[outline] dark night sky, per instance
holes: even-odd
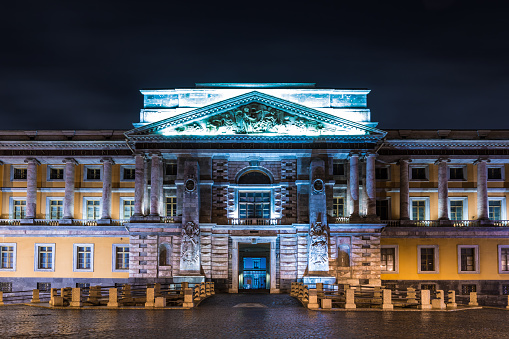
[[[141,88],[164,88],[193,87],[195,82],[316,82],[319,87],[344,88],[368,88],[372,90],[368,98],[373,120],[380,122],[379,128],[424,128],[509,129],[508,106],[509,80],[509,22],[507,9],[499,1],[409,0],[402,2],[378,1],[315,1],[282,3],[275,1],[200,2],[194,1],[139,2],[67,1],[17,1],[2,9],[0,24],[2,31],[2,49],[0,53],[0,129],[129,129],[138,119],[142,101]]]

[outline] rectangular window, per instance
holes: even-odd
[[[420,289],[423,290],[428,290],[432,293],[436,293],[436,284],[421,284],[421,285]]]
[[[424,200],[413,200],[411,201],[412,215],[412,220],[426,220],[426,201]]]
[[[509,285],[507,284],[503,284],[501,287],[502,291],[502,295],[509,295]]]
[[[171,196],[173,197],[166,197],[166,216],[171,217],[175,217],[177,214],[177,204],[176,199],[178,198]]]
[[[50,219],[62,219],[63,215],[63,200],[50,200]]]
[[[128,270],[129,268],[129,245],[125,244],[114,244],[113,247],[113,261],[114,259],[113,266],[113,271],[121,271]]]
[[[476,274],[480,273],[479,260],[479,256],[478,245],[458,245],[458,263],[459,273],[471,273]]]
[[[498,247],[499,261],[499,274],[509,273],[509,245],[499,245]]]
[[[453,220],[464,220],[463,217],[463,208],[464,208],[463,204],[463,200],[451,200],[450,203],[450,219]]]
[[[100,180],[101,178],[101,169],[99,168],[86,168],[86,179],[89,180]]]
[[[165,175],[172,176],[176,176],[177,174],[177,164],[175,163],[170,163],[165,165]]]
[[[76,283],[76,288],[86,289],[90,289],[90,283]]]
[[[492,220],[502,220],[502,201],[500,200],[489,200],[489,219]]]
[[[270,219],[270,192],[239,192],[239,218],[259,218]]]
[[[385,199],[386,200],[377,200],[376,203],[376,213],[378,217],[382,220],[388,220],[390,219],[389,214],[389,200]]]
[[[93,271],[93,264],[94,244],[74,244],[74,271]]]
[[[344,217],[344,198],[342,197],[334,197],[333,200],[333,216],[336,217]]]
[[[503,180],[502,171],[502,167],[489,167],[487,168],[488,180]]]
[[[0,291],[3,292],[12,292],[12,282],[0,282]]]
[[[135,178],[135,168],[128,167],[124,167],[126,168],[123,168],[123,180],[134,180]]]
[[[86,200],[86,213],[87,219],[91,220],[95,220],[100,218],[100,201],[98,200]]]
[[[123,219],[129,219],[134,213],[134,204],[135,204],[134,200],[123,200]]]
[[[464,295],[468,295],[472,292],[476,292],[477,290],[477,286],[474,284],[465,284],[461,285],[461,294]]]
[[[35,244],[35,271],[54,271],[55,251],[55,244]]]
[[[397,246],[389,245],[382,245],[381,252],[381,270],[383,274],[392,273],[398,273],[398,267],[397,262],[398,258],[398,250]]]
[[[13,215],[12,215],[14,219],[24,219],[26,215],[26,201],[24,200],[13,200]]]
[[[423,166],[421,167],[411,167],[410,176],[411,174],[411,180],[427,180],[427,167]]]
[[[431,273],[435,274],[439,273],[438,252],[438,245],[419,245],[417,249],[418,249],[418,273]]]
[[[15,270],[15,258],[16,244],[0,244],[0,270]]]
[[[27,178],[27,168],[25,167],[26,168],[20,167],[22,168],[14,167],[13,168],[13,179],[16,180],[26,180]]]
[[[51,283],[47,282],[38,282],[37,284],[37,288],[39,291],[40,292],[50,292],[51,288]]]
[[[52,180],[63,180],[64,178],[64,168],[56,168],[50,167],[49,170],[49,179]]]
[[[344,176],[345,174],[345,168],[343,163],[333,163],[333,175],[336,176]]]
[[[377,167],[379,168],[375,168],[375,176],[377,180],[389,180],[389,168],[387,167]]]
[[[466,168],[464,167],[449,167],[449,180],[465,180],[466,178],[465,171],[466,173]]]

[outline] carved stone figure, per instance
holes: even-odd
[[[323,225],[322,222],[317,222],[311,225],[309,233],[310,238],[309,259],[309,271],[328,271],[328,247],[329,229],[327,225]]]
[[[200,231],[199,226],[194,223],[190,221],[182,228],[182,239],[181,256],[183,264],[187,266],[180,269],[193,269],[195,265],[199,263],[199,239]]]

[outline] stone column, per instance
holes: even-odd
[[[156,217],[160,217],[159,209],[160,187],[160,176],[161,154],[152,154],[151,173],[151,180],[150,203],[150,216]]]
[[[399,163],[400,171],[400,220],[409,220],[409,161],[411,160],[405,159],[400,159]]]
[[[235,238],[232,243],[232,255],[231,259],[232,271],[232,285],[230,289],[229,288],[229,293],[238,293],[239,283],[239,259],[238,246],[238,242]],[[271,277],[272,279],[272,274]]]
[[[136,154],[135,157],[135,198],[134,213],[133,217],[141,217],[143,214],[143,209],[144,191],[145,187],[144,183],[145,175],[145,158],[143,154]]]
[[[280,290],[276,288],[276,240],[274,239],[270,244],[270,293],[278,293],[281,291]]]
[[[485,221],[489,220],[489,207],[488,198],[487,175],[487,162],[490,160],[484,159],[480,159],[476,161],[477,167],[477,190],[478,220]]]
[[[434,163],[438,165],[438,220],[443,221],[449,221],[448,212],[448,180],[447,171],[448,169],[447,162],[451,161],[448,159],[438,159],[436,163]]]
[[[36,211],[37,189],[37,166],[40,164],[39,161],[34,158],[29,158],[24,161],[28,163],[27,170],[27,185],[26,208],[26,219],[36,219]]]
[[[101,220],[111,220],[111,208],[112,186],[112,170],[113,160],[110,158],[105,158],[100,160],[103,164],[103,178],[102,201],[102,207]]]
[[[351,214],[350,218],[359,218],[359,175],[358,177],[359,171],[358,167],[359,159],[358,154],[352,154],[350,157],[350,193],[352,205]]]
[[[144,161],[144,169],[143,184],[144,188],[143,199],[143,203],[142,207],[143,211],[142,214],[145,215],[149,215],[150,213],[150,197],[148,187],[149,178],[151,174],[150,169],[150,164],[151,160],[146,157]]]
[[[377,155],[372,153],[366,154],[366,185],[367,207],[367,214],[368,218],[377,218],[376,213],[376,192],[375,169],[375,159]]]
[[[63,219],[74,219],[74,202],[75,180],[75,167],[78,163],[72,158],[67,158],[62,161],[65,163],[64,175],[65,185],[65,195],[63,209],[64,214]]]

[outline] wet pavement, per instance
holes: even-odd
[[[444,338],[509,338],[509,311],[492,309],[449,312],[393,312],[389,311],[343,312],[322,312],[310,311],[300,306],[299,302],[287,295],[278,295],[240,294],[236,295],[220,294],[204,300],[199,307],[192,310],[54,310],[35,307],[19,306],[0,307],[0,338],[49,337],[95,338],[296,338]]]

